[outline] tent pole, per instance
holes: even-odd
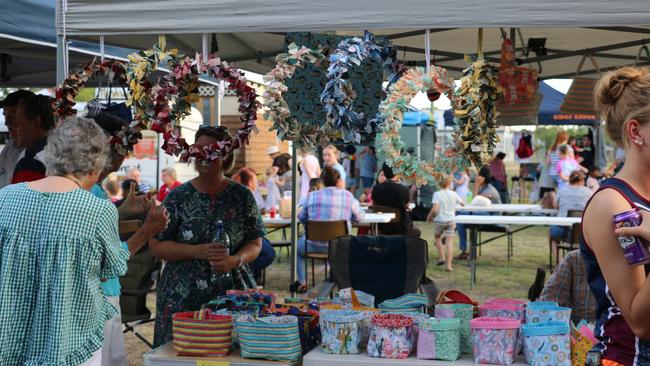
[[[64,63],[65,57],[65,40],[63,35],[57,35],[57,43],[56,58],[57,84],[61,84],[66,78],[66,72]]]
[[[297,145],[294,141],[292,144],[292,159],[291,157],[292,164],[291,169],[292,167],[291,206],[291,254],[290,277],[291,278],[290,285],[291,297],[295,295],[294,291],[295,289],[293,285],[296,281],[297,259],[298,226],[297,216],[298,192],[298,167],[297,158],[298,154]]]

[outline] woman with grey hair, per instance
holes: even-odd
[[[174,168],[169,167],[161,170],[161,177],[164,184],[160,188],[158,192],[156,197],[157,201],[162,202],[172,190],[176,188],[182,184],[181,182],[177,180],[177,174]]]
[[[126,271],[129,251],[121,246],[117,226],[118,214],[115,206],[106,200],[99,200],[88,191],[97,181],[107,161],[108,145],[103,131],[92,119],[68,118],[51,133],[43,153],[48,177],[32,182],[12,185],[0,190],[0,365],[41,364],[68,366],[100,364],[104,324],[117,313],[102,293],[100,279],[122,276]]]

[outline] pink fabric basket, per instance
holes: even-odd
[[[505,318],[501,318],[479,317],[471,320],[470,324],[472,335],[473,350],[475,363],[484,364],[509,365],[514,362],[517,352],[517,347],[519,331],[521,324],[520,320]]]

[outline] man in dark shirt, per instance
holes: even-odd
[[[278,147],[274,145],[267,149],[267,153],[273,161],[272,166],[278,168],[277,176],[281,176],[291,169],[289,162],[291,159],[291,155],[287,153],[281,153]]]
[[[53,100],[49,97],[44,95],[35,95],[20,100],[16,113],[16,143],[20,146],[25,148],[24,153],[20,156],[15,168],[11,182],[12,184],[33,181],[45,178],[46,170],[41,158],[42,153],[47,141],[47,136],[50,130],[54,129],[55,121],[51,105]]]
[[[390,207],[399,209],[401,218],[400,222],[396,223],[382,224],[378,225],[379,233],[386,235],[397,235],[420,236],[420,230],[414,227],[407,211],[407,207],[410,201],[410,195],[409,188],[401,184],[399,175],[395,175],[392,169],[384,163],[382,170],[386,178],[386,182],[375,185],[372,191],[372,199],[374,205]]]
[[[595,161],[595,152],[592,140],[589,134],[582,137],[582,147],[580,153],[581,162],[579,161],[580,164],[590,170],[594,165]]]

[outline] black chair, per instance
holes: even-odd
[[[376,305],[388,299],[393,299],[408,293],[415,293],[424,281],[428,262],[428,249],[427,242],[420,238],[401,236],[346,236],[330,240],[329,253],[331,271],[329,291],[335,285],[341,288],[351,287],[366,292],[375,296]],[[436,287],[428,285],[429,289]]]
[[[556,259],[555,266],[559,265],[560,258],[562,258],[569,252],[573,250],[578,248],[582,239],[582,228],[581,223],[576,223],[571,226],[570,237],[568,240],[561,240],[555,248],[555,257]],[[553,238],[549,238],[549,269],[551,270],[554,268],[552,262],[553,251],[552,242]],[[582,217],[583,213],[583,210],[569,210],[567,213],[567,217]],[[560,251],[562,251],[562,255],[560,257]]]

